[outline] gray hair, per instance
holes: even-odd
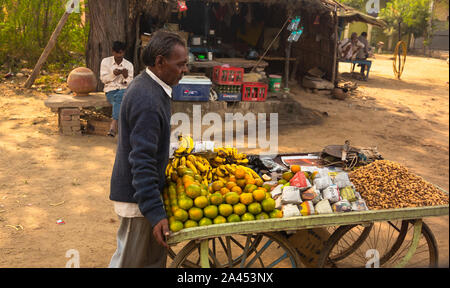
[[[143,63],[147,66],[154,67],[157,56],[169,57],[172,51],[174,46],[179,45],[186,47],[185,41],[177,34],[170,32],[162,31],[158,31],[152,35],[151,39],[147,45],[144,49],[142,56]]]

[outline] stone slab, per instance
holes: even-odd
[[[75,107],[79,108],[94,107],[110,107],[111,105],[107,100],[104,93],[90,93],[90,96],[76,96],[69,94],[55,94],[49,95],[48,99],[44,101],[45,106],[53,109],[58,108],[62,108]]]

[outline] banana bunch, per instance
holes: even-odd
[[[217,156],[213,159],[212,163],[213,167],[218,167],[225,164],[230,164],[247,165],[249,161],[246,154],[242,153],[238,153],[236,148],[226,148],[223,147],[219,148],[215,148],[214,150],[217,154]]]
[[[213,176],[212,172],[212,168],[209,162],[205,157],[198,155],[196,156],[192,154],[188,154],[187,156],[178,156],[180,157],[174,155],[173,159],[169,162],[166,168],[165,175],[169,178],[173,177],[173,173],[177,173],[177,167],[185,167],[191,169],[195,175],[200,175],[203,180],[201,181],[206,185],[211,183]]]
[[[212,180],[215,181],[220,180],[223,182],[227,183],[229,179],[230,176],[234,176],[238,178],[242,178],[242,174],[241,176],[236,176],[236,172],[238,168],[242,169],[245,173],[250,175],[254,180],[258,179],[262,181],[261,177],[252,169],[246,166],[234,164],[222,164],[214,168],[212,168],[212,173],[213,175]]]
[[[184,154],[190,154],[194,148],[194,143],[193,139],[189,136],[184,136],[180,134],[178,137],[178,145],[179,143],[177,150],[174,151],[174,156],[179,157],[180,157]]]

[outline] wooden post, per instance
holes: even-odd
[[[289,64],[290,60],[289,62],[291,52],[292,42],[288,42],[288,44],[286,48],[286,52],[285,69],[285,82],[284,89],[287,90],[288,90],[289,82],[289,71],[290,69]]]
[[[335,39],[334,43],[333,56],[333,64],[332,77],[331,81],[336,87],[336,81],[338,70],[337,58],[338,50],[337,52],[338,44],[338,40],[339,42],[338,35],[338,22],[339,24],[338,17],[336,10],[333,14],[333,17],[335,21],[334,30]]]
[[[50,53],[56,44],[57,39],[71,12],[66,9],[65,13],[64,13],[52,34],[46,46],[34,68],[31,74],[27,80],[24,85],[25,88],[31,88],[40,71],[40,70],[47,59]],[[72,8],[74,7],[74,3],[72,1]]]

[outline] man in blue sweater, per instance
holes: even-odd
[[[168,247],[165,239],[169,233],[168,221],[161,196],[165,185],[165,168],[168,162],[170,141],[170,127],[172,87],[176,85],[187,70],[188,56],[185,42],[178,35],[167,32],[156,32],[143,52],[143,61],[147,68],[131,82],[124,96],[119,116],[119,135],[116,156],[111,179],[110,199],[114,202],[114,208],[120,219],[120,226],[117,235],[117,249],[111,260],[109,267],[165,267]]]

